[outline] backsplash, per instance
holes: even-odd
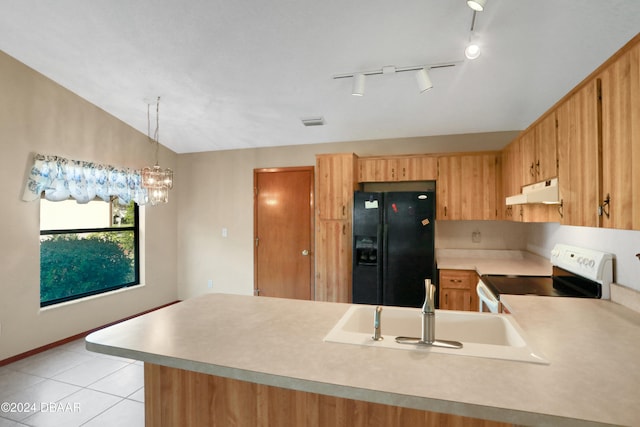
[[[440,221],[436,220],[435,235],[435,245],[436,249],[507,249],[525,250],[527,246],[527,231],[525,224],[508,221]]]

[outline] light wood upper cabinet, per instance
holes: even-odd
[[[358,182],[375,182],[396,181],[396,173],[394,169],[395,165],[386,158],[369,158],[366,157],[358,159]]]
[[[557,176],[558,171],[557,152],[557,123],[556,112],[552,111],[535,126],[536,165],[535,169],[538,182],[552,178]]]
[[[598,213],[598,209],[601,192],[601,178],[600,157],[598,81],[593,80],[574,93],[560,105],[557,110],[558,128],[557,133],[558,138],[559,180],[560,197],[563,203],[563,212],[562,223],[570,225],[598,227],[600,223]]]
[[[498,208],[502,203],[498,204],[498,198],[502,196],[501,181],[500,155],[496,153],[469,153],[471,154],[443,156],[438,158],[437,205],[437,220],[494,220],[498,218]]]
[[[520,150],[521,146],[521,139],[517,138],[504,148],[501,153],[502,167],[502,175],[503,199],[510,196],[520,193],[522,184],[522,163],[523,157]],[[520,206],[507,206],[505,200],[501,200],[502,212],[502,219],[515,221],[519,221],[522,219]]]
[[[602,209],[602,223],[603,227],[640,230],[640,166],[640,105],[640,44],[637,44],[605,68],[600,75],[602,100],[602,163],[603,179],[602,196],[610,201]]]
[[[524,185],[530,184],[546,180],[557,176],[557,155],[556,116],[555,111],[551,111],[529,129],[520,137],[522,160],[522,181]]]
[[[407,156],[363,157],[358,159],[358,182],[382,182],[405,181],[435,180],[437,176],[437,157],[433,156],[419,155],[414,156]]]
[[[418,181],[437,180],[437,157],[433,156],[411,156],[398,159],[401,181]]]
[[[325,154],[316,156],[316,204],[319,219],[350,219],[353,200],[353,193],[357,188],[357,156],[351,152],[346,154]]]

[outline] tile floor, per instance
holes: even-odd
[[[30,426],[35,427],[83,426],[92,427],[100,426],[109,427],[115,426],[140,427],[144,426],[144,408],[143,367],[142,362],[86,351],[83,338],[1,367],[0,368],[0,427]]]

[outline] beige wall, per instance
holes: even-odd
[[[252,295],[253,287],[253,169],[258,168],[315,165],[315,155],[320,153],[353,152],[359,155],[405,154],[468,151],[499,150],[516,136],[518,132],[498,132],[492,133],[410,138],[308,145],[186,154],[179,156],[176,178],[180,204],[178,219],[178,295],[183,299],[209,292],[225,292]],[[228,237],[222,237],[222,228],[228,229]],[[518,240],[518,247],[525,245],[522,240]],[[211,289],[207,286],[210,279],[213,285]],[[491,239],[487,232],[485,243]]]
[[[0,256],[0,360],[175,300],[177,296],[176,287],[176,231],[177,203],[145,208],[142,216],[146,222],[143,243],[147,263],[142,266],[145,286],[41,310],[39,304],[39,203],[21,201],[26,174],[34,152],[59,155],[73,159],[94,161],[125,167],[138,168],[154,163],[154,151],[146,136],[4,54],[0,52],[0,144],[0,190],[3,197]],[[164,148],[160,155],[160,165],[175,168],[177,156]]]

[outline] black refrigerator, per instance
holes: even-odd
[[[385,192],[364,192],[356,191],[354,195],[353,230],[353,266],[352,303],[414,307],[421,307],[425,298],[424,280],[430,278],[435,284],[434,238],[435,191]]]

